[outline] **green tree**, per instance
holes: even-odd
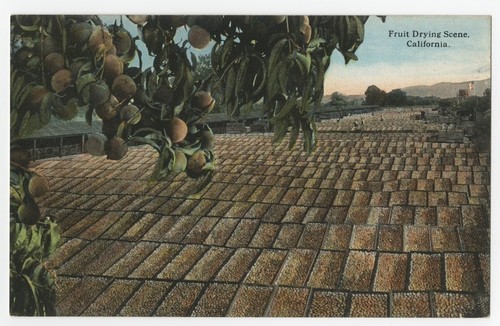
[[[330,104],[336,106],[344,106],[348,104],[348,98],[343,94],[339,92],[335,92],[331,94],[330,99]]]
[[[367,89],[364,94],[365,94],[365,104],[368,105],[375,105],[384,106],[386,102],[386,96],[387,96],[386,92],[380,89],[376,86],[372,85],[367,88]]]
[[[407,105],[407,99],[406,92],[405,92],[400,89],[394,89],[389,92],[386,97],[386,102],[385,104],[389,106],[403,106]]]

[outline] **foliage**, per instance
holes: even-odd
[[[54,289],[55,281],[54,272],[46,266],[46,260],[55,250],[60,238],[60,234],[57,224],[48,219],[40,220],[40,213],[30,190],[30,181],[34,176],[33,172],[15,163],[11,166],[10,189],[10,315],[34,315],[38,316],[55,314],[55,294]],[[32,207],[27,216],[22,210],[21,206]]]
[[[406,92],[405,92],[400,89],[395,89],[388,92],[386,98],[386,102],[385,104],[389,106],[405,106],[407,103],[407,99]]]
[[[133,38],[120,22],[106,27],[97,16],[12,16],[12,76],[11,135],[13,139],[30,133],[46,124],[54,114],[64,119],[71,119],[78,111],[85,110],[90,124],[95,110],[111,100],[107,93],[118,98],[108,110],[117,111],[126,104],[133,104],[139,108],[142,119],[135,125],[116,116],[104,119],[103,131],[109,139],[115,136],[126,140],[128,144],[151,144],[159,153],[159,168],[163,172],[155,175],[167,176],[175,160],[174,149],[179,149],[188,155],[200,140],[199,130],[204,129],[196,123],[206,111],[193,105],[193,96],[198,91],[210,91],[219,88],[223,96],[220,104],[226,105],[230,114],[235,116],[262,100],[264,111],[274,125],[275,141],[280,141],[291,127],[291,147],[302,130],[306,151],[313,151],[315,143],[315,127],[312,113],[319,107],[323,93],[324,76],[333,50],[341,52],[347,62],[357,59],[355,52],[364,39],[365,16],[128,16],[138,26],[141,41],[146,44],[149,54],[154,56],[153,67],[142,68],[141,54],[136,45],[138,38]],[[193,30],[205,31],[215,43],[211,56],[212,76],[207,77],[206,57],[201,60],[202,65],[196,70],[200,60],[188,50],[194,45],[195,37],[178,45],[173,41],[178,28],[186,25]],[[120,98],[112,87],[115,76],[107,66],[109,54],[116,54],[124,65],[121,73],[133,78],[137,92]],[[165,122],[177,116],[188,124],[190,132],[185,141],[175,144],[165,137]],[[46,57],[52,53],[59,53],[65,60],[60,68],[69,70],[69,80],[62,79],[62,89],[54,78],[55,69],[50,69]],[[206,175],[213,170],[213,151],[205,150],[207,160]],[[43,94],[35,106],[31,101],[34,93]],[[131,67],[131,60],[138,55],[140,62],[139,67]],[[93,93],[100,88],[105,89],[102,99]]]
[[[349,104],[349,101],[347,97],[343,94],[339,92],[335,92],[331,94],[330,99],[330,104],[336,106],[344,106]]]
[[[421,97],[419,96],[407,96],[406,105],[409,106],[424,106],[437,105],[439,101],[439,98],[432,96]]]
[[[53,272],[46,266],[45,261],[55,250],[60,237],[57,225],[53,222],[48,220],[31,226],[11,221],[10,226],[11,237],[10,248],[10,311],[11,315],[29,316],[30,315],[40,316],[49,315],[55,315],[55,278]]]
[[[439,106],[445,108],[453,108],[457,112],[462,115],[471,115],[475,112],[479,112],[483,113],[491,110],[491,90],[488,88],[484,91],[482,96],[470,96],[463,98],[452,98],[440,99],[438,102]]]
[[[445,108],[450,107],[453,105],[455,99],[451,99],[449,98],[447,99],[440,99],[438,102],[439,107]]]
[[[365,94],[365,104],[368,105],[375,105],[384,106],[386,102],[386,98],[387,96],[386,92],[380,89],[376,86],[372,85],[367,88],[367,89],[364,94]]]
[[[211,58],[210,54],[202,54],[204,55],[197,56],[196,63],[196,69],[193,71],[195,80],[201,82],[210,78],[213,72],[211,64]]]

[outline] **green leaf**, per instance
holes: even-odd
[[[11,230],[13,226],[15,230],[14,236],[15,242],[15,243],[13,247],[14,250],[18,250],[26,247],[29,241],[28,236],[28,230],[26,226],[24,224],[20,223],[13,223],[13,225],[11,225]]]
[[[225,40],[222,51],[221,56],[220,65],[221,63],[221,68],[225,68],[228,63],[229,57],[233,49],[233,44],[235,40],[235,38],[237,37],[233,36]]]
[[[30,24],[23,24],[21,20],[23,16],[17,15],[19,16],[14,16],[16,17],[16,21],[19,27],[23,30],[29,32],[37,31],[40,27],[41,23],[41,17],[37,15],[38,16],[29,16],[34,18],[34,21]]]
[[[139,137],[135,136],[127,139],[127,143],[133,145],[140,145],[138,144],[145,145],[149,145],[155,149],[156,151],[161,152],[161,149],[159,145],[153,140],[149,138],[143,137]]]
[[[286,94],[287,92],[287,82],[290,76],[290,70],[291,66],[289,61],[287,61],[282,65],[280,67],[278,78],[278,82],[282,92]]]
[[[314,149],[316,145],[316,128],[314,122],[309,119],[310,118],[305,118],[300,121],[303,132],[304,138],[304,149],[310,154]]]
[[[164,144],[161,151],[158,159],[155,165],[151,178],[154,180],[163,180],[167,178],[170,173],[173,162],[175,155],[174,151],[168,146]]]
[[[244,57],[240,62],[236,76],[235,83],[235,96],[238,96],[238,92],[244,88],[245,80],[247,76],[248,67],[249,63],[249,59],[248,57]]]
[[[18,110],[12,110],[10,117],[11,121],[10,120],[10,125],[11,131],[13,131],[18,121],[19,115]]]
[[[342,53],[345,59],[345,62],[346,64],[351,60],[357,61],[358,59],[358,58],[354,53],[350,52],[347,51],[347,52]]]
[[[177,148],[189,156],[193,155],[194,153],[200,150],[201,146],[201,145],[200,141],[197,141],[192,144],[188,146]]]
[[[282,61],[283,57],[283,51],[284,47],[288,44],[288,40],[286,39],[282,39],[276,43],[271,52],[268,69],[270,74],[275,68],[278,63]]]
[[[286,63],[284,62],[280,62],[276,68],[277,69],[269,70],[268,77],[267,90],[267,94],[268,98],[272,100],[280,91],[279,74],[279,72],[281,65],[286,65]]]
[[[288,118],[292,109],[295,107],[296,103],[296,95],[294,92],[286,101],[286,102],[283,107],[281,107],[280,111],[272,118],[270,120],[272,123]]]
[[[117,137],[123,138],[124,135],[127,127],[128,126],[126,122],[127,121],[122,121],[118,126],[116,134]]]
[[[29,238],[29,242],[27,246],[26,247],[26,255],[28,256],[35,255],[40,256],[40,249],[42,246],[42,236],[40,230],[36,224],[30,227],[30,229],[31,237]]]
[[[36,84],[32,82],[27,84],[18,92],[17,97],[13,100],[14,106],[17,109],[19,109],[24,103],[26,99],[30,94],[33,88]]]
[[[267,78],[267,68],[265,62],[259,57],[254,55],[253,57],[257,59],[259,63],[259,67],[257,72],[255,75],[255,83],[259,82],[259,78],[260,76],[260,81],[258,84],[252,84],[254,88],[251,97],[253,102],[257,102],[262,96],[262,93],[266,84]]]
[[[89,73],[82,75],[81,77],[76,80],[76,87],[78,94],[82,94],[82,92],[84,88],[92,83],[96,82],[97,80],[93,74]]]
[[[45,258],[46,258],[54,253],[59,243],[61,235],[59,226],[55,222],[49,221],[49,230],[50,240],[48,244],[45,248]]]
[[[286,134],[288,129],[288,124],[289,120],[285,119],[287,120],[278,120],[275,124],[273,140],[273,143],[278,143],[282,141]]]
[[[191,66],[192,70],[196,70],[197,64],[197,58],[195,54],[191,52],[190,55],[191,53]]]
[[[358,16],[354,16],[354,19],[356,23],[357,37],[357,43],[358,45],[362,43],[364,40],[364,24]]]
[[[44,97],[41,104],[40,109],[40,126],[44,126],[45,125],[49,122],[51,118],[52,102],[52,93],[48,92]]]
[[[23,118],[21,125],[18,132],[19,136],[23,137],[28,135],[32,133],[36,130],[38,117],[34,114],[30,112],[27,112]]]
[[[11,79],[11,99],[13,100],[14,106],[16,106],[23,103],[19,100],[19,95],[23,89],[25,81],[25,80],[24,76],[19,74],[15,78]],[[18,71],[14,70],[13,74]]]
[[[86,122],[90,127],[92,124],[94,108],[90,106],[89,105],[87,111],[86,109],[85,118]]]
[[[304,77],[309,73],[311,65],[311,57],[309,53],[306,53],[306,55],[302,54],[297,52],[296,61]]]
[[[320,45],[326,42],[327,41],[322,38],[321,38],[318,37],[311,40],[308,45],[308,51],[314,49],[318,48]]]
[[[221,63],[221,52],[222,46],[219,44],[215,44],[212,48],[211,53],[211,57],[210,55],[212,69],[216,72],[219,71]]]
[[[35,303],[35,315],[40,315],[40,304],[37,292],[35,287],[33,283],[29,277],[25,274],[22,275],[28,286],[28,287],[31,291],[31,294]]]
[[[232,96],[233,93],[235,88],[236,74],[236,68],[234,64],[228,68],[228,71],[226,75],[226,76],[224,88],[224,102],[228,102]]]

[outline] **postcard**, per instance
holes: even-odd
[[[20,316],[261,317],[386,317],[486,318],[490,317],[491,223],[491,115],[492,17],[487,15],[218,15],[147,15],[10,15],[10,315]]]

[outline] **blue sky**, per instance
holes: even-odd
[[[491,58],[490,43],[491,36],[490,17],[486,16],[388,16],[385,23],[373,15],[365,24],[365,40],[356,53],[360,60],[345,65],[343,59],[339,53],[335,53],[332,57],[332,63],[327,73],[325,84],[325,93],[329,94],[335,91],[339,91],[347,95],[352,94],[363,94],[367,87],[373,84],[387,91],[397,88],[415,85],[430,85],[440,82],[459,82],[489,78]],[[408,40],[424,40],[423,38],[413,37],[413,31],[424,32],[441,32],[441,38],[426,39],[433,42],[445,42],[450,46],[445,48],[423,48],[407,47]],[[468,33],[469,38],[444,38],[444,31]],[[389,30],[402,32],[408,31],[411,37],[389,37]]]

